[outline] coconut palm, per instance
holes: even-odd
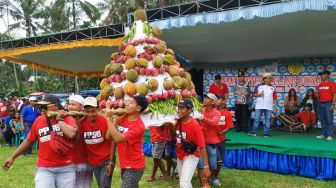
[[[101,17],[101,13],[96,6],[86,1],[80,0],[66,0],[67,4],[67,13],[70,19],[70,15],[71,17],[71,24],[73,28],[74,29],[78,28],[78,24],[82,23],[83,26],[81,27],[87,27],[93,25],[95,25],[100,18]],[[87,17],[90,20],[88,21],[83,21],[83,15]]]
[[[41,28],[38,18],[39,20],[41,18],[42,8],[44,1],[45,0],[3,0],[8,4],[8,8],[10,15],[14,21],[14,23],[10,24],[9,23],[8,30],[11,31],[17,29],[24,28],[26,31],[26,36],[31,37],[29,36],[36,35],[37,31]]]

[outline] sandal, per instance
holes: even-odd
[[[155,177],[153,178],[150,177],[147,181],[148,182],[152,182],[156,181],[156,178]]]

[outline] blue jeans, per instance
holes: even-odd
[[[322,134],[327,137],[328,136],[333,136],[333,111],[330,110],[331,102],[327,103],[319,103],[318,106],[318,112],[319,120],[321,121],[322,129]]]
[[[24,122],[25,132],[24,130],[24,134],[25,140],[27,138],[28,134],[29,133],[31,129],[32,123],[28,122]],[[32,152],[32,147],[29,148],[24,152],[27,153],[31,154]]]
[[[226,142],[225,140],[223,141],[217,145],[217,162],[219,166],[223,166],[221,165],[225,163],[225,154],[226,148],[225,150],[226,146]]]
[[[207,144],[206,147],[208,159],[209,167],[209,168],[212,172],[213,170],[217,169],[217,145],[215,144]],[[204,162],[201,156],[200,159],[198,163],[197,168],[204,168]]]
[[[261,118],[262,116],[263,113],[265,117],[264,134],[265,135],[269,135],[270,124],[270,120],[271,118],[272,112],[271,110],[261,109],[256,109],[255,112],[255,117],[252,130],[251,132],[252,134],[256,134],[256,132],[261,121],[263,120]]]
[[[106,160],[108,161],[104,161],[100,166],[93,166],[93,169],[94,175],[96,179],[98,186],[99,187],[111,187],[112,175],[112,174],[108,176],[105,175],[106,169],[109,164],[109,160]]]

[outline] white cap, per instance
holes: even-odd
[[[216,95],[212,93],[204,93],[204,96],[209,98],[214,101],[218,100],[217,99]]]
[[[37,101],[37,98],[34,96],[33,96],[29,98],[29,101]]]
[[[85,98],[84,102],[84,106],[88,106],[97,107],[98,105],[97,101],[95,97],[88,97],[86,98]]]
[[[76,102],[84,106],[84,101],[85,101],[83,97],[81,95],[77,95],[73,94],[69,96],[69,101],[71,101]]]
[[[265,72],[262,76],[264,77],[262,78],[272,77],[272,74],[270,72]]]

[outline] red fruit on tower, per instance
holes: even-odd
[[[105,108],[106,106],[106,100],[101,100],[99,103],[99,107],[101,108]]]
[[[140,74],[140,67],[135,67],[134,70]]]
[[[159,74],[159,70],[157,68],[153,68],[152,70],[152,74],[153,76],[157,76]]]
[[[192,90],[191,91],[191,95],[194,97],[198,96],[197,95],[196,91],[194,89]]]
[[[159,97],[155,94],[153,94],[152,97],[153,101],[157,100],[158,98]]]
[[[169,90],[168,93],[169,97],[174,97],[175,95],[175,91],[173,90]]]
[[[169,96],[168,92],[164,92],[162,95],[162,99],[166,100],[170,97]]]
[[[152,69],[147,68],[146,70],[145,68],[145,75],[148,76],[152,75]]]
[[[116,82],[120,83],[122,80],[120,76],[121,75],[115,75],[115,82]]]
[[[153,98],[150,96],[145,97],[147,98],[148,103],[152,103],[153,102]]]
[[[119,108],[123,108],[124,106],[124,101],[122,99],[118,101],[118,104]]]
[[[121,79],[124,80],[126,79],[126,73],[125,72],[121,72],[120,75]]]
[[[140,73],[139,71],[140,75],[145,75],[146,73],[146,72],[145,68],[140,68]]]

